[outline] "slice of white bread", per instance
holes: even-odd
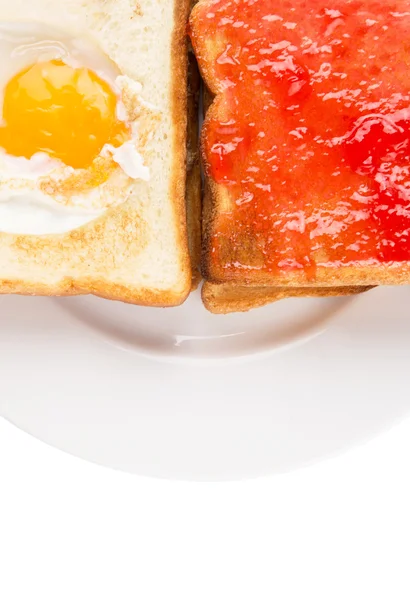
[[[117,66],[123,73],[141,84],[141,97],[156,107],[158,117],[152,122],[147,143],[150,177],[148,182],[135,180],[130,198],[124,203],[109,210],[96,220],[68,233],[53,235],[20,235],[0,233],[0,293],[55,295],[90,293],[113,299],[153,306],[170,306],[182,303],[191,289],[191,272],[187,238],[185,199],[186,173],[187,72],[186,24],[190,0],[45,0],[37,1],[16,0],[12,3],[0,0],[0,21],[10,21],[24,14],[24,20],[46,23],[50,26],[75,28],[77,35],[87,34]]]

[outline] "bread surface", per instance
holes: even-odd
[[[92,293],[107,298],[146,305],[169,306],[180,304],[188,295],[191,284],[191,272],[187,238],[185,197],[186,181],[187,90],[187,52],[186,25],[190,4],[189,0],[44,0],[39,3],[17,0],[12,3],[0,0],[0,18],[5,21],[23,13],[25,20],[40,21],[57,28],[65,27],[76,32],[77,37],[88,35],[123,73],[142,85],[141,97],[155,107],[158,116],[147,135],[146,150],[151,177],[147,183],[136,179],[129,199],[121,205],[110,209],[97,219],[78,229],[60,235],[19,235],[0,233],[0,293],[51,295],[66,295]]]
[[[290,298],[321,298],[351,296],[369,291],[372,287],[350,287],[346,286],[332,287],[267,287],[255,287],[243,286],[236,284],[214,284],[209,282],[205,282],[202,289],[202,297],[205,307],[211,312],[217,314],[226,314],[236,312],[245,312],[257,308],[282,300]]]

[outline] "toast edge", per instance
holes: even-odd
[[[202,300],[207,310],[215,314],[225,314],[237,312],[244,312],[286,299],[291,298],[304,298],[308,297],[315,298],[342,297],[352,296],[366,292],[374,288],[369,286],[365,287],[346,286],[332,287],[296,287],[292,288],[286,287],[256,287],[240,286],[236,284],[214,284],[209,282],[205,282],[202,291]]]
[[[189,47],[188,54],[188,98],[187,115],[188,119],[187,126],[187,162],[186,185],[186,202],[188,237],[190,257],[191,261],[192,279],[191,291],[195,290],[198,286],[202,278],[200,269],[202,236],[201,229],[202,225],[201,220],[202,205],[201,172],[199,150],[199,138],[198,119],[200,88],[200,77],[196,59],[191,47]]]

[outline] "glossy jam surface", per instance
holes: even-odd
[[[59,159],[72,168],[87,168],[101,151],[104,145],[108,143],[116,147],[122,144],[127,136],[126,126],[116,117],[117,98],[110,86],[95,73],[87,68],[74,68],[58,60],[37,63],[17,74],[9,81],[5,89],[3,101],[3,122],[0,128],[0,145],[8,154],[30,158],[37,152],[45,152],[51,157]]]
[[[205,126],[204,136],[208,175],[224,187],[225,201],[213,235],[213,258],[223,267],[235,271],[254,269],[275,272],[304,269],[308,278],[313,279],[317,266],[363,265],[410,260],[410,3],[403,0],[215,0],[200,11],[192,25],[191,35],[202,66],[218,97]]]

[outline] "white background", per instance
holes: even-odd
[[[325,600],[410,599],[410,419],[362,447],[309,468],[285,475],[235,483],[179,483],[143,478],[112,471],[64,454],[39,442],[0,419],[0,598],[6,600],[39,598],[43,600],[88,599],[197,600],[266,599]]]

